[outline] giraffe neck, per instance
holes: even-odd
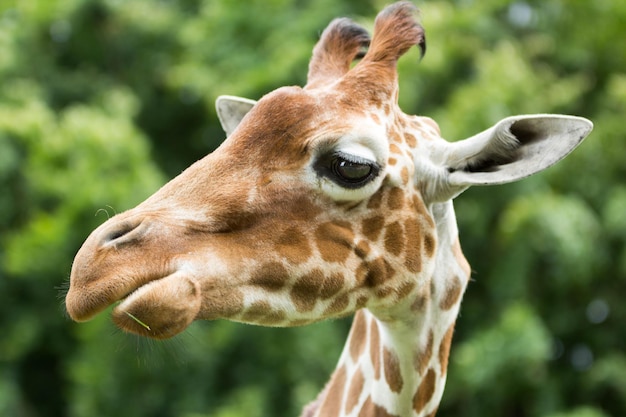
[[[439,249],[435,269],[432,274],[429,296],[416,298],[405,309],[394,312],[396,319],[390,319],[386,313],[382,319],[379,314],[365,308],[356,313],[348,339],[336,369],[330,381],[314,405],[303,413],[303,417],[314,416],[320,417],[431,416],[436,412],[444,389],[450,344],[460,302],[469,274],[469,268],[458,247],[458,235],[451,203],[445,203],[432,208],[437,227]]]

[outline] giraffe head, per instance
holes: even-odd
[[[349,314],[364,307],[389,321],[408,312],[419,315],[419,305],[428,296],[437,269],[452,267],[441,262],[454,263],[461,273],[470,274],[455,241],[444,235],[455,221],[448,202],[469,186],[511,182],[547,168],[570,152],[591,130],[590,121],[566,116],[523,116],[506,119],[484,132],[466,140],[450,143],[441,138],[437,125],[429,118],[405,115],[398,106],[397,60],[415,44],[425,51],[425,36],[410,4],[402,1],[386,8],[378,15],[371,41],[366,31],[346,18],[332,21],[313,51],[306,87],[282,87],[254,102],[225,97],[217,103],[228,138],[216,151],[195,163],[138,206],[112,218],[92,232],[75,257],[66,302],[68,314],[76,321],[85,321],[114,303],[113,319],[121,329],[155,338],[166,338],[183,331],[194,319],[224,319],[271,326],[293,326]],[[352,67],[353,60],[363,58]]]

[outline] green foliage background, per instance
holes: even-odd
[[[62,298],[73,256],[88,233],[114,212],[133,207],[192,162],[214,149],[224,137],[212,107],[219,93],[255,98],[282,85],[304,84],[310,52],[321,30],[334,16],[349,16],[369,27],[384,1],[288,0],[223,1],[123,0],[3,0],[0,6],[0,396],[0,416],[134,416],[221,417],[294,416],[322,388],[339,355],[350,322],[337,321],[296,329],[266,329],[223,322],[197,323],[176,340],[160,343],[136,339],[116,331],[105,313],[88,324],[74,324],[65,316]],[[439,122],[444,136],[453,141],[477,133],[501,118],[516,113],[560,112],[589,117],[596,125],[591,137],[562,163],[538,176],[509,186],[468,190],[456,203],[463,247],[476,273],[465,297],[454,340],[448,382],[439,416],[509,416],[594,417],[626,415],[626,166],[624,122],[626,110],[626,3],[612,0],[480,0],[422,1],[421,5],[429,52],[420,64],[415,50],[401,61],[401,105],[407,113],[430,115]]]

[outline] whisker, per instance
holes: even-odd
[[[57,299],[59,302],[59,307],[61,311],[65,318],[69,319],[69,315],[66,308],[65,303],[65,299],[69,290],[70,283],[69,277],[59,285],[53,287],[57,294],[56,295]]]
[[[186,331],[170,339],[162,340],[157,340],[125,332],[115,326],[114,331],[115,338],[119,341],[117,351],[123,354],[130,354],[135,356],[137,366],[144,368],[150,368],[173,362],[179,365],[183,365],[189,362],[191,354],[188,348],[195,336]]]
[[[106,214],[107,218],[107,220],[110,219],[110,216],[107,210],[103,208],[101,208],[97,210],[94,216],[95,217],[96,217],[102,212],[104,212]]]
[[[57,293],[57,299],[62,300],[64,300],[69,290],[70,285],[70,281],[68,277],[67,279],[63,281],[60,285],[54,286],[53,288]]]
[[[118,214],[116,210],[110,205],[106,205],[105,208],[101,208],[97,210],[94,216],[97,216],[102,212],[106,213],[107,219],[107,220],[114,216]],[[113,214],[112,216],[109,212],[109,208]]]

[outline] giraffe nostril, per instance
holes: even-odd
[[[124,222],[111,226],[104,236],[101,242],[103,246],[112,244],[117,245],[129,242],[136,239],[140,236],[140,226],[144,223],[141,221],[132,222],[128,221],[124,221]]]

